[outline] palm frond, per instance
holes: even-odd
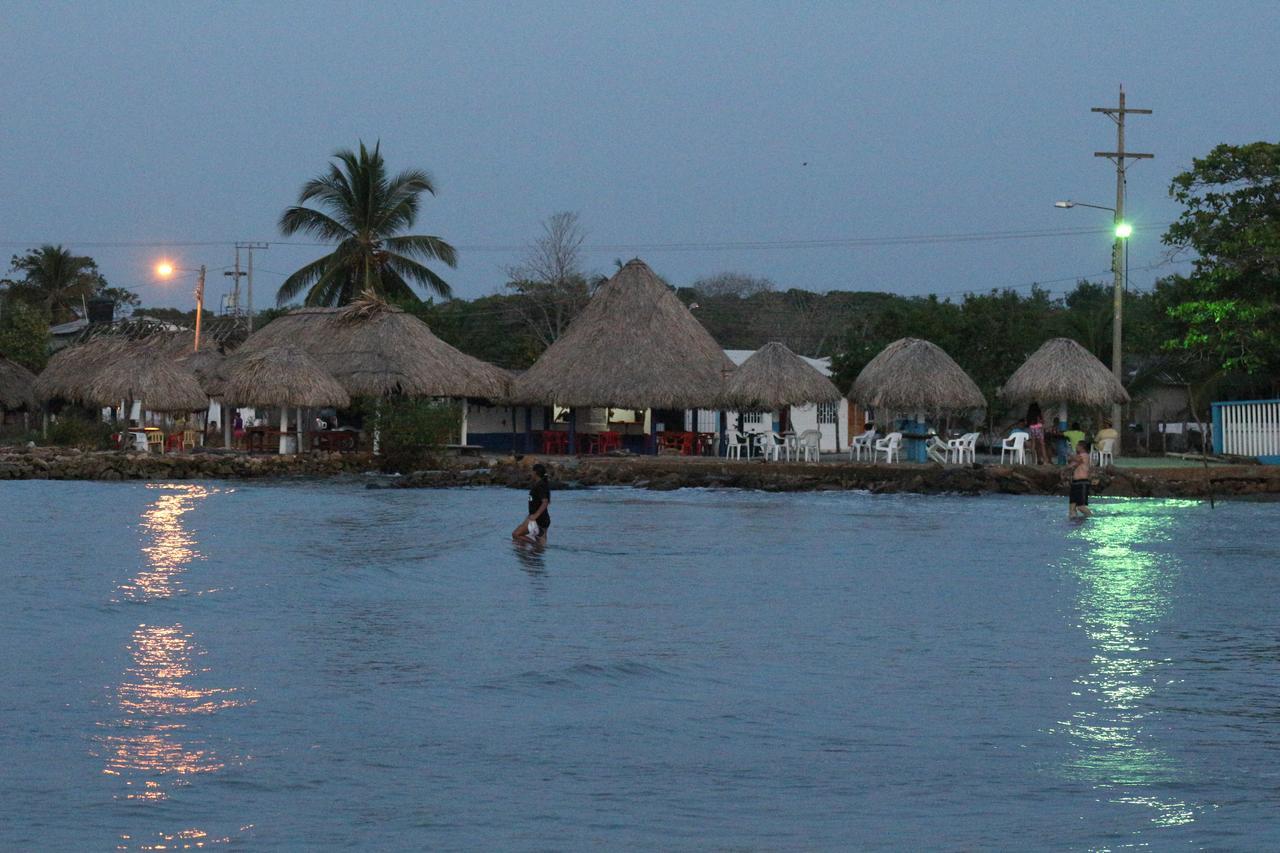
[[[457,261],[456,249],[437,236],[421,235],[406,235],[388,238],[384,243],[388,250],[403,255],[428,260],[439,260],[452,268],[456,267]]]
[[[451,287],[435,273],[424,265],[408,257],[393,252],[389,252],[384,255],[386,266],[398,275],[406,276],[418,282],[441,297],[451,297]]]
[[[352,234],[351,230],[321,211],[306,207],[294,206],[285,210],[280,219],[279,226],[284,235],[290,236],[300,232],[307,233],[324,240],[339,241],[350,238]]]

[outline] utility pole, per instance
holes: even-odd
[[[255,249],[268,250],[270,245],[265,242],[236,242],[237,257],[240,248],[248,249],[247,288],[247,331],[252,334],[254,318],[253,297],[253,254]]]
[[[247,274],[240,270],[240,247],[237,243],[235,257],[234,271],[224,271],[224,276],[229,276],[233,277],[234,284],[231,297],[231,310],[232,316],[238,318],[240,314],[240,278]]]
[[[1113,338],[1112,373],[1123,385],[1122,342],[1123,298],[1127,271],[1124,262],[1124,246],[1130,232],[1124,219],[1127,161],[1131,159],[1151,159],[1155,155],[1147,153],[1134,153],[1125,151],[1125,120],[1127,114],[1149,115],[1153,112],[1148,109],[1127,108],[1124,88],[1120,86],[1118,107],[1093,107],[1091,112],[1107,114],[1117,125],[1117,146],[1114,152],[1095,152],[1094,156],[1107,158],[1113,161],[1116,167],[1116,202],[1114,220],[1115,227],[1112,262],[1114,282],[1113,305]],[[1112,408],[1112,426],[1123,434],[1122,407],[1115,403]]]
[[[204,292],[205,287],[206,271],[205,265],[201,265],[199,269],[198,280],[195,291],[196,310],[194,340],[194,351],[198,353],[200,346]]]

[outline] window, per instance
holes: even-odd
[[[837,423],[839,403],[818,403],[817,418],[819,424],[833,424]]]
[[[764,412],[759,411],[743,412],[742,415],[743,424],[762,424],[764,421]]]

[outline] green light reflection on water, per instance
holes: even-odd
[[[1079,584],[1076,604],[1081,626],[1094,649],[1088,672],[1076,677],[1070,716],[1058,730],[1072,740],[1074,751],[1065,768],[1067,776],[1106,792],[1107,801],[1152,809],[1151,823],[1164,827],[1194,823],[1199,806],[1156,796],[1149,788],[1179,782],[1182,772],[1179,762],[1160,748],[1153,730],[1155,723],[1149,701],[1163,682],[1158,671],[1168,663],[1151,655],[1150,640],[1169,610],[1172,590],[1182,568],[1176,558],[1149,547],[1169,538],[1172,513],[1197,505],[1198,501],[1134,499],[1106,501],[1094,516],[1070,534],[1074,544],[1066,568]]]

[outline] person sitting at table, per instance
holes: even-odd
[[[1119,445],[1119,432],[1113,428],[1110,421],[1104,421],[1103,428],[1098,431],[1094,437],[1092,449],[1095,453],[1101,451],[1102,447],[1104,441],[1110,440],[1114,442],[1113,448]]]
[[[1062,436],[1067,442],[1069,446],[1068,455],[1070,455],[1074,452],[1074,448],[1082,441],[1086,441],[1086,436],[1078,422],[1073,422],[1068,430],[1064,431]]]
[[[207,446],[214,446],[219,436],[219,423],[213,420],[209,420],[206,425],[205,431],[204,444]]]

